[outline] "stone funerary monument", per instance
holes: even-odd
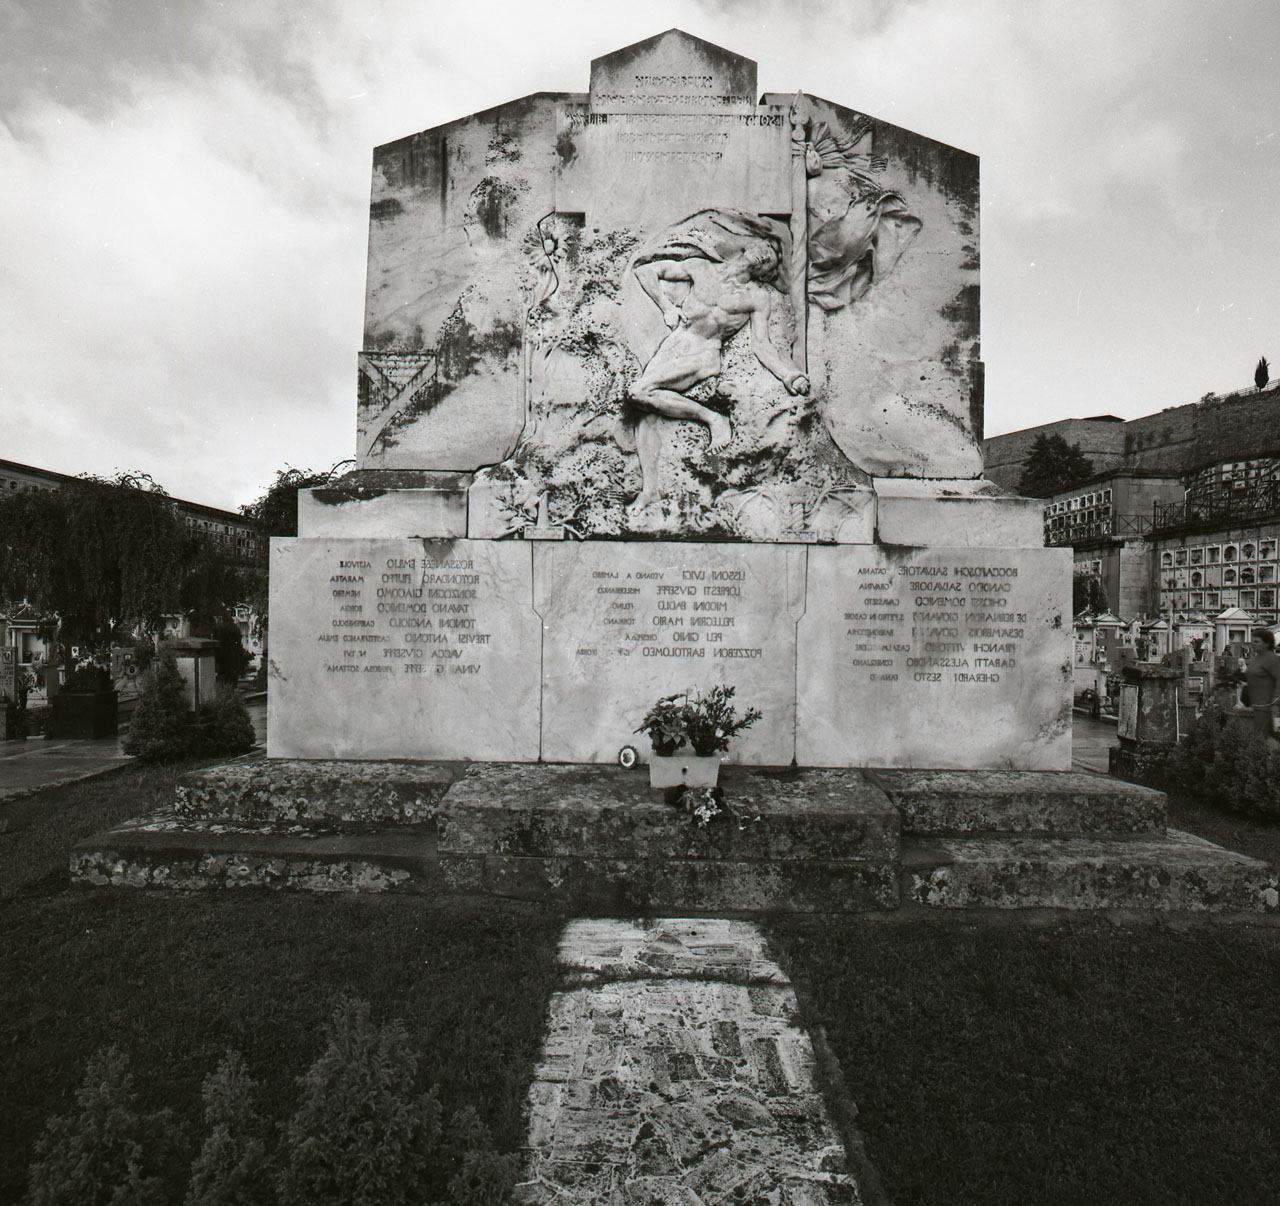
[[[1069,550],[1042,548],[1040,508],[982,479],[977,158],[803,92],[759,94],[754,62],[673,29],[592,62],[589,94],[535,94],[383,146],[374,152],[364,344],[359,363],[357,470],[300,498],[299,538],[272,542],[269,751],[272,758],[611,763],[628,744],[643,713],[662,695],[726,682],[765,719],[733,744],[730,760],[759,765],[1062,769],[1070,767]]]

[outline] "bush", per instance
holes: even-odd
[[[206,1137],[190,1168],[185,1200],[180,1191],[188,1152],[168,1110],[139,1114],[125,1056],[116,1048],[103,1049],[90,1058],[75,1113],[49,1120],[29,1172],[28,1206],[157,1206],[182,1201],[188,1206],[394,1206],[410,1203],[439,1206],[502,1206],[519,1174],[519,1157],[495,1153],[488,1130],[471,1108],[458,1111],[446,1126],[435,1088],[421,1093],[415,1089],[418,1062],[401,1021],[374,1026],[367,1002],[342,997],[325,1029],[326,1048],[299,1082],[302,1097],[288,1126],[278,1129],[257,1112],[258,1089],[239,1054],[229,1051],[202,1088]]]
[[[255,740],[254,728],[246,705],[233,688],[220,688],[215,700],[196,709],[191,722],[196,731],[191,753],[196,756],[224,756],[245,753],[253,747]]]
[[[27,1202],[32,1206],[158,1206],[174,1200],[165,1183],[173,1177],[172,1159],[180,1153],[178,1137],[168,1109],[147,1115],[139,1112],[126,1056],[116,1047],[98,1050],[87,1062],[84,1080],[76,1095],[76,1112],[50,1119],[35,1147],[35,1159],[30,1168]]]
[[[1245,723],[1234,721],[1216,706],[1211,706],[1202,714],[1173,755],[1171,781],[1209,805],[1255,819],[1280,821],[1280,745],[1262,736]]]
[[[249,1075],[243,1060],[237,1053],[229,1051],[215,1072],[205,1081],[202,1091],[205,1108],[206,1137],[193,1166],[184,1206],[267,1206],[274,1201],[273,1171],[264,1137],[269,1133],[266,1123],[255,1110],[258,1087]]]
[[[125,752],[145,762],[167,762],[186,758],[236,755],[251,750],[255,740],[253,726],[245,704],[233,689],[221,689],[214,701],[193,710],[187,706],[184,685],[172,650],[162,648],[144,682],[122,747]]]
[[[411,1049],[403,1024],[396,1019],[380,1027],[373,1024],[368,1003],[351,998],[341,998],[326,1029],[327,1047],[300,1082],[303,1097],[285,1132],[279,1195],[282,1206],[397,1206],[402,1203],[445,1201],[470,1206],[500,1206],[514,1181],[517,1159],[494,1154],[487,1130],[471,1110],[461,1111],[446,1130],[435,1090],[414,1095],[418,1059]]]
[[[145,762],[160,762],[177,760],[187,756],[192,744],[190,733],[192,714],[186,703],[184,684],[172,649],[162,648],[145,678],[122,747],[125,753],[136,757]]]

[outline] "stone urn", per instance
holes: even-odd
[[[712,787],[717,786],[721,755],[702,756],[681,751],[669,756],[652,754],[649,761],[651,788],[689,787]]]

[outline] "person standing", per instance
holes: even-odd
[[[1247,662],[1245,670],[1249,705],[1253,715],[1253,724],[1257,732],[1266,737],[1273,738],[1273,722],[1274,706],[1280,696],[1280,659],[1275,652],[1275,637],[1269,630],[1254,631],[1251,642],[1252,655]]]

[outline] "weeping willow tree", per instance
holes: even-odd
[[[211,611],[234,603],[235,578],[208,572],[206,549],[186,533],[170,497],[146,475],[122,474],[111,480],[81,476],[56,491],[22,491],[0,497],[0,600],[24,601],[59,620],[59,636],[65,652],[72,645],[101,646],[118,633],[139,628],[157,632],[166,613],[199,608]]]

